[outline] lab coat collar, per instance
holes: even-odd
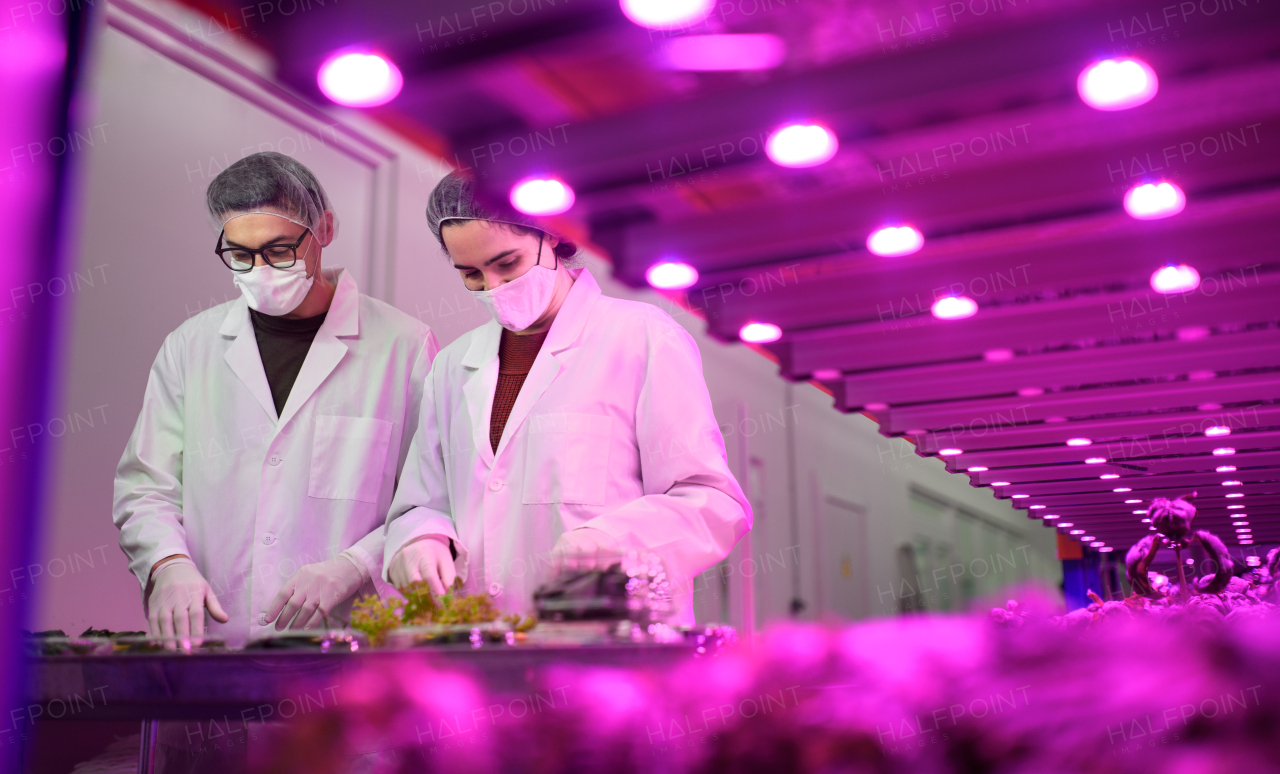
[[[277,429],[284,426],[316,391],[345,355],[347,347],[337,336],[358,336],[359,294],[354,278],[340,267],[323,272],[327,280],[336,283],[335,293],[327,315],[313,342],[277,422]],[[241,296],[231,305],[219,331],[223,336],[234,336],[235,340],[225,354],[224,359],[272,420],[277,420],[274,402],[265,374],[245,299]]]
[[[499,369],[498,348],[502,328],[495,322],[490,322],[477,331],[463,363],[468,371],[463,391],[473,432],[473,446],[479,458],[490,468],[495,460],[489,437],[489,430],[492,408],[492,398],[496,389]],[[468,364],[466,359],[474,356],[479,361],[474,364]]]
[[[474,332],[467,350],[461,362],[462,366],[469,369],[479,369],[491,360],[497,357],[502,328],[496,321],[491,319]]]
[[[357,285],[351,273],[341,268],[322,270],[327,280],[336,285],[335,293],[330,305],[322,330],[328,327],[334,336],[357,336],[359,332],[359,293]]]
[[[591,309],[596,301],[602,294],[600,287],[588,270],[583,267],[568,270],[575,281],[565,301],[552,324],[543,348],[550,353],[556,353],[564,350],[575,344],[580,337]]]

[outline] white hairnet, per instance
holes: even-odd
[[[460,172],[452,172],[440,180],[431,193],[426,210],[429,228],[442,247],[446,247],[440,230],[448,221],[483,220],[494,223],[502,223],[522,229],[528,229],[554,235],[560,240],[554,249],[555,255],[563,261],[577,254],[577,246],[560,235],[551,231],[538,219],[523,214],[511,207],[503,207],[499,210],[487,208],[476,201],[474,194],[474,181]]]
[[[337,233],[336,214],[331,227],[326,223],[325,212],[332,212],[331,202],[315,175],[304,165],[289,156],[276,152],[262,152],[247,156],[227,167],[212,180],[206,192],[206,202],[209,214],[219,229],[231,218],[257,212],[280,215],[311,230],[321,245],[328,245]]]

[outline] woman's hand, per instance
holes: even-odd
[[[403,588],[418,581],[426,581],[435,596],[443,596],[455,581],[457,574],[450,548],[450,538],[439,535],[429,535],[404,545],[395,553],[388,570],[388,575],[394,587]]]
[[[621,559],[621,548],[618,542],[609,534],[601,530],[589,527],[582,527],[563,533],[552,549],[552,567],[555,574],[565,570],[586,570],[595,569],[604,570]]]

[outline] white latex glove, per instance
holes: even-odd
[[[151,578],[151,590],[147,600],[149,635],[155,637],[199,637],[205,634],[204,614],[207,606],[210,615],[220,623],[226,623],[229,619],[206,580],[190,558],[180,557],[168,561],[154,571]]]
[[[353,595],[368,579],[367,572],[355,560],[343,553],[327,561],[306,565],[298,570],[279,592],[267,611],[267,622],[276,621],[276,631],[287,629],[312,629],[324,626],[333,608]]]
[[[562,534],[552,549],[551,556],[553,572],[558,573],[564,570],[604,570],[621,559],[621,547],[613,537],[604,531],[589,527],[581,527]]]
[[[408,543],[399,549],[393,557],[387,574],[396,588],[403,588],[413,583],[425,580],[435,596],[443,596],[452,586],[457,576],[455,565],[450,549],[450,538],[438,535],[429,535]]]

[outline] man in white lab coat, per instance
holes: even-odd
[[[388,576],[397,586],[424,579],[438,594],[460,576],[468,592],[489,592],[505,612],[529,613],[536,584],[560,566],[601,567],[631,548],[659,554],[675,590],[675,622],[692,623],[692,579],[724,557],[751,526],[751,507],[728,467],[722,436],[714,416],[695,342],[669,315],[652,305],[604,296],[589,271],[564,266],[577,249],[515,213],[492,214],[475,203],[470,182],[455,173],[445,178],[433,192],[428,209],[429,224],[475,299],[489,308],[495,319],[443,348],[427,380],[420,422],[390,514],[385,552]]]
[[[285,628],[314,628],[345,617],[356,594],[387,591],[382,569],[384,521],[417,419],[424,379],[439,345],[426,325],[359,291],[348,271],[321,268],[321,254],[336,232],[333,212],[323,188],[307,168],[281,153],[259,153],[231,165],[212,181],[206,194],[210,214],[222,228],[216,251],[243,295],[188,319],[167,337],[153,365],[139,418],[117,469],[114,510],[121,546],[142,586],[151,634],[159,636],[204,634],[206,609],[213,620],[207,632],[235,644]]]

